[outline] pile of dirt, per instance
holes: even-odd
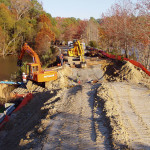
[[[10,101],[12,96],[11,93],[16,87],[14,86],[16,85],[14,85],[0,84],[0,104],[3,105],[5,103]]]
[[[60,71],[59,69],[58,75],[58,79],[54,81],[47,82],[45,83],[45,87],[48,89],[54,89],[52,90],[56,89],[60,89],[70,87],[70,86],[75,84],[74,81],[70,80],[70,78],[69,78],[72,74],[72,67],[71,69],[68,65],[64,65],[62,69]]]
[[[146,73],[142,71],[142,69],[135,66],[129,62],[124,62],[114,61],[114,62],[104,67],[103,69],[105,72],[105,76],[106,80],[111,81],[117,81],[119,82],[126,81],[134,83],[140,83],[145,85],[150,88],[150,78]]]

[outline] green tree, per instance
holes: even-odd
[[[0,3],[2,3],[6,5],[6,6],[10,6],[11,5],[10,0],[0,0]]]
[[[4,5],[6,4],[1,3],[0,6],[0,26],[4,29],[2,30],[8,31],[12,28],[13,28],[15,21],[12,15],[11,14],[10,10]]]
[[[3,31],[3,35],[4,41],[2,49],[2,55],[5,56],[9,46],[11,43],[10,41],[11,37],[10,35],[14,26],[15,22],[15,21],[12,15],[11,14],[10,10],[4,5],[6,4],[1,3],[0,6],[0,25]]]

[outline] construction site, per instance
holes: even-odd
[[[18,86],[14,85],[0,84],[1,103],[11,104],[8,107],[9,111],[4,111],[5,116],[1,117],[0,130],[0,150],[47,150],[52,149],[63,150],[67,149],[72,150],[80,149],[115,150],[119,149],[150,150],[150,72],[137,62],[108,54],[100,50],[98,51],[96,57],[86,56],[79,42],[76,41],[73,48],[69,49],[65,46],[60,46],[65,61],[62,66],[49,68],[46,70],[42,70],[38,58],[32,49],[26,45],[22,48],[22,52],[18,60],[19,67],[23,56],[26,51],[35,59],[33,63],[27,64],[29,71],[27,71],[27,82]],[[45,82],[44,86],[37,84],[37,82]],[[10,106],[12,109],[11,113],[6,114],[11,111]]]

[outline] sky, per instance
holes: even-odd
[[[43,7],[46,12],[51,14],[53,18],[54,17],[73,17],[83,19],[90,19],[90,17],[94,17],[96,19],[101,18],[101,14],[107,12],[110,7],[111,9],[112,4],[113,4],[119,1],[117,0],[72,0],[38,0],[42,2]],[[130,0],[134,3],[138,0]],[[124,0],[119,0],[122,1]]]

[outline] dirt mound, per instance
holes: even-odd
[[[45,87],[48,89],[58,89],[67,88],[67,87],[72,85],[75,84],[73,81],[71,81],[69,77],[72,75],[72,67],[71,69],[68,65],[64,65],[62,69],[60,71],[59,69],[58,75],[58,79],[54,81],[52,81],[45,83]]]
[[[12,91],[16,88],[15,85],[14,85],[0,84],[0,104],[4,105],[3,104],[10,101],[12,95],[11,94]]]
[[[143,70],[135,66],[129,62],[120,62],[116,61],[112,63],[107,66],[106,66],[103,68],[105,72],[105,76],[106,80],[111,81],[120,81],[118,82],[126,81],[136,83],[141,83],[145,85],[150,88],[150,78],[146,73],[142,71]]]
[[[123,82],[123,80],[127,80],[138,83],[142,80],[143,77],[147,77],[148,79],[148,77],[140,68],[136,67],[132,64],[130,62],[126,62],[126,64],[122,66],[121,70],[120,71],[119,77]]]

